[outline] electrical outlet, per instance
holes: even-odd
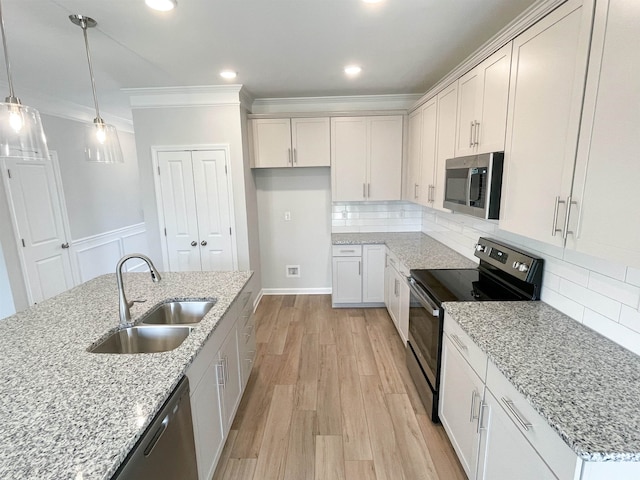
[[[289,211],[285,211],[284,214],[284,220],[286,221],[290,221],[291,219],[291,212]]]
[[[347,210],[343,210],[342,213],[342,217],[343,219],[347,219],[348,218],[348,214]]]
[[[298,265],[286,265],[286,277],[289,278],[300,278],[300,266]]]

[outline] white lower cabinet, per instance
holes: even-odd
[[[190,395],[199,480],[211,480],[235,415],[251,369],[255,352],[255,333],[253,328],[247,331],[247,326],[253,322],[252,307],[256,289],[252,287],[257,280],[252,279],[231,306],[186,372],[190,385]],[[250,356],[251,362],[245,362]]]
[[[372,245],[334,245],[332,263],[332,303],[334,307],[339,306],[372,305],[383,304],[385,300],[385,245],[380,244]]]
[[[406,278],[408,274],[406,267],[400,263],[393,253],[387,250],[387,259],[385,265],[385,304],[389,314],[405,346],[408,338],[409,303],[410,301],[410,293]]]
[[[469,479],[476,480],[542,480],[549,479],[572,480],[626,480],[637,479],[639,468],[636,462],[587,462],[582,460],[535,410],[528,401],[497,368],[454,320],[445,313],[439,415],[446,432]]]

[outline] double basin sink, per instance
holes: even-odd
[[[89,350],[93,353],[131,354],[138,353],[156,353],[170,351],[180,346],[194,328],[194,324],[199,323],[213,306],[216,301],[169,301],[161,304],[141,318],[139,325],[130,326],[113,333],[102,342]]]

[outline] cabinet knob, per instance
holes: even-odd
[[[208,241],[205,240],[201,241],[201,245],[204,246],[208,245],[207,244],[207,242]]]
[[[196,241],[192,241],[191,244],[192,248],[193,247],[197,246],[197,242]]]

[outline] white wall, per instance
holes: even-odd
[[[122,131],[118,132],[125,162],[121,164],[101,164],[84,161],[84,134],[88,124],[49,115],[42,115],[44,129],[47,136],[49,149],[57,151],[58,156],[72,238],[79,239],[139,223],[143,221],[142,205],[139,185],[138,166],[134,134]]]
[[[283,168],[279,169],[254,169],[257,191],[260,237],[260,255],[262,263],[262,287],[268,292],[288,291],[292,292],[306,289],[327,290],[331,288],[331,183],[330,170],[326,168]],[[286,278],[285,273],[286,265],[300,265],[300,278]],[[286,222],[283,215],[288,211],[291,215],[291,220]]]
[[[1,243],[0,246],[0,319],[4,318],[15,313],[15,307],[12,294],[12,290],[9,282],[9,278],[5,262]]]
[[[497,229],[497,222],[485,221],[464,215],[439,212],[425,207],[423,214],[423,231],[469,258],[476,259],[473,255],[473,247],[480,236],[493,237],[542,257],[545,261],[541,300],[635,353],[640,354],[640,270],[546,244]]]
[[[258,245],[257,241],[250,242],[250,237],[257,236],[257,229],[248,227],[248,213],[256,209],[250,205],[252,182],[245,185],[245,177],[250,176],[248,156],[245,160],[242,133],[242,114],[240,105],[216,105],[210,106],[133,108],[133,118],[135,130],[140,172],[140,185],[151,259],[158,265],[162,264],[161,229],[158,220],[158,212],[155,193],[153,164],[151,147],[160,147],[191,146],[217,144],[230,146],[230,161],[235,217],[234,235],[237,245],[239,269],[259,269],[259,265],[250,261],[259,258],[257,253],[252,255],[252,245]]]

